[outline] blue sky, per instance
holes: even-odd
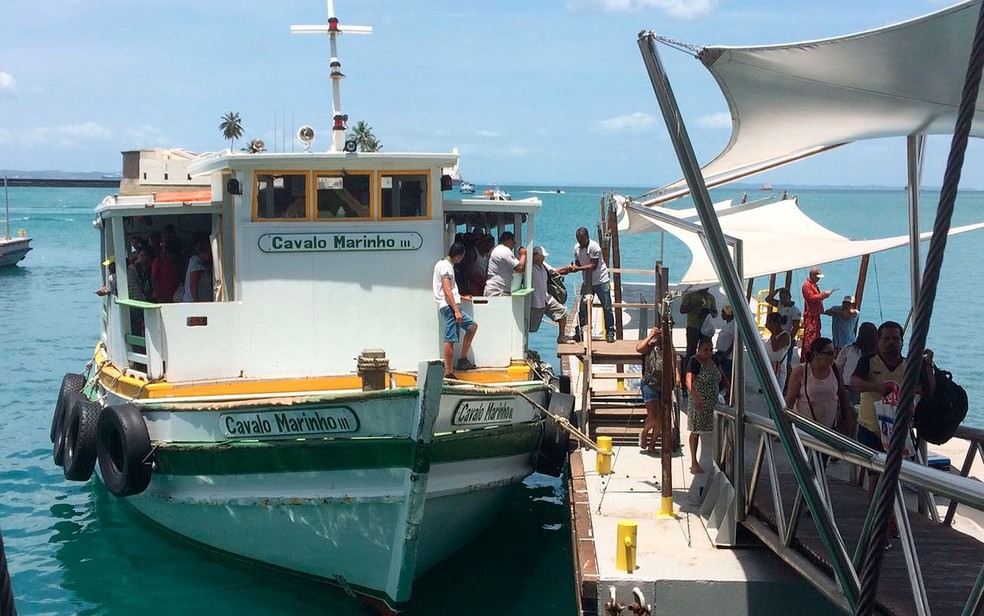
[[[938,0],[780,0],[483,0],[416,2],[389,0],[337,0],[334,6],[342,24],[373,26],[371,36],[342,35],[338,53],[343,66],[342,108],[352,120],[367,120],[387,151],[461,151],[463,177],[477,182],[656,187],[680,176],[636,42],[637,32],[648,30],[695,45],[779,43],[851,33],[911,18],[949,5]],[[325,23],[327,6],[320,0],[170,0],[164,3],[141,0],[7,0],[4,4],[4,33],[0,40],[0,169],[116,172],[121,168],[120,150],[167,146],[203,152],[226,148],[217,126],[223,113],[237,110],[243,118],[246,138],[262,138],[270,149],[291,149],[295,129],[309,123],[320,135],[315,147],[328,148],[331,109],[327,37],[289,34],[289,25]],[[858,145],[755,178],[775,184],[905,185],[904,143],[897,139]],[[661,51],[700,159],[706,161],[723,148],[730,135],[726,103],[708,73],[691,57],[662,47]],[[924,183],[939,185],[949,140],[932,139]],[[974,142],[964,174],[964,187],[984,188],[984,175],[978,171],[984,150]]]

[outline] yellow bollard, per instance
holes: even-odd
[[[635,571],[636,567],[637,535],[637,523],[630,520],[619,520],[617,527],[616,568],[620,570],[631,573]]]
[[[599,475],[607,475],[611,473],[612,459],[612,438],[609,436],[599,436],[597,439],[597,444],[599,448],[596,459],[596,468]]]

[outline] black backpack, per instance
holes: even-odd
[[[548,281],[547,290],[550,295],[562,305],[566,303],[568,297],[568,293],[566,287],[563,276],[553,271],[548,271]]]
[[[915,409],[913,423],[919,438],[933,444],[943,444],[950,440],[968,412],[968,397],[964,389],[952,380],[952,373],[941,370],[934,364],[933,368],[935,376],[935,390],[932,395],[921,397]]]

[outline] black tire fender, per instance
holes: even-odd
[[[150,460],[151,444],[148,430],[141,412],[135,405],[129,403],[121,405],[105,407],[99,415],[97,438],[97,455],[100,472],[103,480],[110,492],[118,497],[130,496],[143,492],[149,484],[152,473]]]
[[[98,420],[101,413],[101,407],[98,403],[90,401],[82,393],[71,394],[74,400],[65,417],[63,434],[64,448],[63,458],[64,476],[67,480],[86,482],[92,475],[96,461],[96,441]]]
[[[547,416],[544,420],[544,426],[537,454],[536,470],[540,473],[556,477],[561,475],[569,454],[570,433],[564,429],[551,417]],[[566,418],[573,426],[577,426],[576,415],[574,410],[575,400],[574,395],[552,391],[550,398],[548,410],[551,414]]]
[[[72,402],[72,394],[79,394],[87,381],[81,374],[68,373],[63,378],[53,414],[50,430],[50,439],[53,445],[53,459],[56,465],[61,466],[63,462],[64,442],[64,421]]]

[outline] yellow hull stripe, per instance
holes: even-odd
[[[245,379],[222,381],[179,383],[160,381],[151,382],[139,376],[125,375],[107,359],[104,349],[100,346],[95,350],[94,365],[100,366],[99,380],[103,387],[125,397],[140,399],[156,399],[222,396],[244,396],[287,395],[298,392],[326,392],[362,389],[362,379],[357,375],[272,379]],[[516,363],[504,369],[480,369],[456,373],[456,379],[470,383],[481,384],[530,381],[532,377],[532,370],[527,363]],[[398,387],[415,387],[417,375],[409,373],[390,372]]]

